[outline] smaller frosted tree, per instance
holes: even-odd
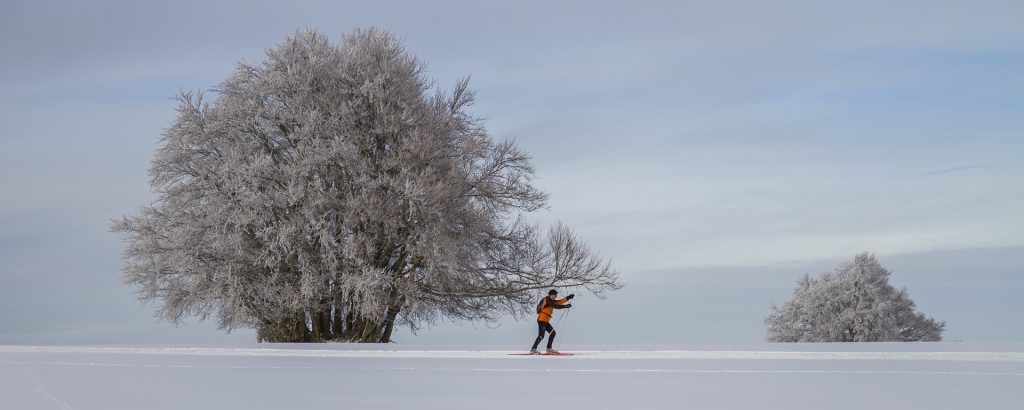
[[[772,305],[773,312],[765,319],[767,327],[767,339],[772,342],[873,342],[900,341],[940,341],[945,325],[916,311],[914,302],[910,299],[906,288],[896,289],[888,281],[891,272],[882,266],[872,254],[864,253],[855,256],[853,260],[817,277],[806,275],[799,280],[792,299],[779,306]]]

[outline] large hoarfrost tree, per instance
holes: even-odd
[[[532,184],[534,172],[529,156],[509,141],[496,141],[467,109],[474,100],[464,79],[447,92],[435,90],[421,63],[387,32],[372,29],[352,31],[337,45],[312,29],[298,32],[268,52],[260,64],[240,63],[233,75],[214,90],[212,100],[200,93],[180,95],[177,118],[164,133],[151,167],[151,183],[159,199],[138,214],[115,221],[113,230],[125,236],[127,247],[123,280],[136,287],[142,300],[157,303],[158,315],[175,323],[188,316],[215,317],[222,328],[255,327],[261,342],[332,341],[388,342],[396,324],[413,327],[442,318],[457,320],[491,320],[506,313],[522,314],[540,289],[580,285],[599,295],[621,287],[615,272],[561,223],[545,230],[523,221],[524,215],[544,208],[548,196]]]
[[[830,272],[814,277],[806,275],[799,280],[792,299],[780,306],[772,306],[773,311],[765,320],[767,327],[767,340],[775,342],[872,342],[895,341],[939,341],[946,325],[915,311],[915,303],[910,299],[906,288],[896,289],[888,281],[891,272],[882,266],[872,254],[862,253]]]

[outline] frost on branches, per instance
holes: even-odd
[[[945,324],[915,311],[915,303],[909,298],[906,288],[896,290],[888,281],[891,272],[882,266],[872,254],[863,253],[855,256],[853,261],[842,264],[833,271],[815,278],[807,275],[800,279],[792,299],[780,306],[773,306],[773,312],[765,320],[767,327],[767,340],[774,342],[839,342],[940,341]]]
[[[337,45],[313,30],[299,32],[268,52],[262,64],[240,63],[233,75],[214,90],[215,99],[186,92],[179,97],[178,117],[164,133],[151,167],[151,184],[159,199],[138,214],[115,221],[113,230],[126,238],[124,280],[137,288],[141,300],[157,302],[159,316],[176,323],[189,315],[217,319],[221,328],[256,327],[259,340],[275,342],[324,341],[388,342],[395,324],[413,327],[439,319],[490,320],[506,313],[522,315],[541,289],[582,286],[599,295],[620,287],[617,273],[562,224],[544,230],[523,221],[521,215],[544,208],[548,195],[534,187],[531,158],[509,141],[494,141],[480,120],[467,111],[474,98],[464,79],[449,92],[436,91],[422,64],[387,32],[372,29],[352,31]]]

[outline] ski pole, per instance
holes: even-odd
[[[561,323],[567,316],[572,308],[568,308],[570,309],[564,309],[564,310],[560,316],[557,324],[560,328],[561,326],[564,334],[565,333],[565,329],[566,328],[562,327]],[[564,335],[563,338],[559,339],[560,340],[559,344],[560,343],[564,340]]]

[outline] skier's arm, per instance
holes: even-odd
[[[570,298],[566,297],[553,302],[552,307],[556,309],[562,309],[567,308],[572,305],[566,305]]]

